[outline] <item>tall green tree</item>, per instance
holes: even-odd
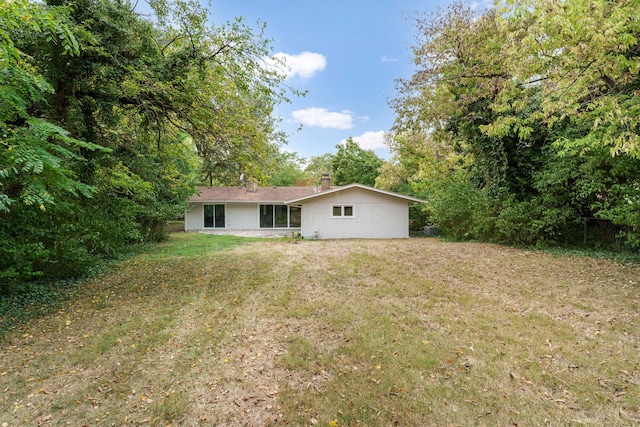
[[[346,185],[354,183],[359,183],[364,185],[373,186],[378,175],[383,162],[373,151],[363,149],[350,137],[343,143],[336,146],[337,152],[332,159],[332,183],[336,185]]]
[[[194,1],[150,1],[153,17],[141,16],[132,2],[111,0],[49,0],[46,4],[17,0],[1,4],[0,45],[3,65],[2,78],[0,181],[0,282],[8,286],[37,275],[57,277],[81,274],[100,258],[116,256],[129,243],[163,238],[162,226],[167,219],[180,215],[200,179],[223,183],[237,180],[239,174],[258,179],[265,173],[269,154],[282,137],[275,129],[277,122],[271,115],[274,105],[287,99],[283,76],[262,65],[262,58],[270,54],[270,42],[238,20],[218,27],[208,24],[205,10]]]
[[[270,177],[265,184],[272,186],[290,186],[309,185],[309,180],[308,174],[303,171],[302,166],[305,162],[305,159],[297,154],[297,153],[282,151],[276,149],[271,156],[269,164]]]
[[[9,213],[11,203],[18,201],[44,211],[61,194],[90,195],[95,189],[78,179],[75,172],[67,164],[81,159],[77,149],[96,150],[98,146],[73,137],[66,129],[51,122],[37,107],[53,92],[53,88],[36,66],[32,57],[14,42],[15,35],[20,33],[24,39],[44,38],[54,44],[63,57],[70,58],[79,54],[78,41],[68,22],[68,8],[51,8],[25,0],[7,1],[3,0],[0,9],[0,61],[2,68],[0,75],[0,212]]]
[[[322,173],[331,173],[332,169],[332,162],[334,155],[331,153],[327,153],[320,155],[311,157],[304,171],[310,176],[311,181],[311,185],[321,185]]]
[[[561,241],[586,218],[596,217],[614,224],[619,237],[631,247],[637,247],[637,182],[637,117],[638,49],[638,18],[630,1],[594,2],[579,0],[561,2],[535,1],[509,2],[500,9],[491,9],[479,14],[458,4],[436,15],[419,17],[415,22],[420,41],[414,49],[416,70],[412,78],[398,81],[398,97],[391,103],[396,111],[392,146],[403,166],[410,169],[412,186],[431,189],[433,196],[431,210],[442,226],[459,237],[526,243]],[[426,172],[444,164],[443,175]],[[584,23],[577,16],[588,16]]]
[[[69,21],[69,9],[20,0],[1,2],[0,7],[0,114],[0,293],[9,292],[17,283],[45,274],[50,267],[64,259],[58,255],[68,245],[71,250],[67,255],[73,260],[79,242],[73,237],[61,242],[58,231],[65,225],[52,220],[57,210],[67,216],[69,206],[95,194],[97,189],[79,174],[74,166],[86,161],[82,154],[94,151],[107,151],[98,145],[77,138],[66,129],[53,121],[41,108],[54,90],[43,69],[39,68],[29,48],[40,40],[45,40],[56,48],[60,55],[67,59],[79,55],[78,35]],[[63,264],[63,268],[74,268],[74,262]]]
[[[637,0],[571,0],[560,2],[549,0],[508,1],[503,9],[499,24],[502,33],[506,35],[504,45],[504,67],[508,69],[511,77],[500,89],[493,110],[510,112],[483,129],[490,135],[504,135],[511,132],[521,135],[529,135],[540,121],[551,127],[557,122],[567,118],[589,124],[587,131],[573,139],[565,138],[557,142],[565,148],[576,150],[605,147],[614,155],[626,153],[634,157],[640,157],[638,90],[640,83],[640,20]],[[531,102],[527,97],[513,103],[513,94],[528,86],[535,86],[542,92],[536,111],[523,115],[519,114],[530,108]]]

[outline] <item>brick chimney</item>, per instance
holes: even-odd
[[[245,184],[246,192],[250,192],[253,193],[257,192],[258,188],[258,184],[255,180],[249,179],[248,179]]]
[[[321,185],[321,191],[326,191],[330,189],[330,180],[329,173],[325,172],[323,174],[322,172]]]

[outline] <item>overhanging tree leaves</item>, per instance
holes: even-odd
[[[560,2],[550,0],[508,1],[499,22],[503,33],[507,35],[504,47],[504,66],[509,69],[511,78],[502,88],[493,109],[498,111],[513,110],[516,114],[529,107],[526,99],[514,104],[513,93],[522,87],[534,85],[541,90],[540,107],[534,113],[518,118],[513,114],[504,115],[495,123],[484,128],[490,135],[504,135],[510,132],[529,135],[536,124],[542,121],[551,127],[555,122],[568,118],[590,122],[589,131],[579,138],[557,140],[564,147],[570,149],[588,149],[592,147],[608,147],[613,155],[625,153],[640,158],[640,140],[638,134],[640,119],[640,108],[637,101],[640,88],[640,46],[638,42],[640,35],[640,17],[637,12],[640,4],[637,0],[572,0]]]
[[[415,49],[416,71],[411,79],[398,81],[398,97],[391,102],[397,113],[392,146],[403,164],[414,170],[431,170],[440,147],[453,147],[446,158],[456,161],[449,165],[432,207],[439,220],[458,236],[511,242],[530,243],[567,240],[571,230],[592,217],[610,220],[617,227],[609,227],[630,247],[637,247],[637,217],[640,207],[636,189],[639,183],[638,142],[638,28],[637,1],[594,1],[572,0],[561,2],[531,0],[526,2],[508,2],[503,8],[488,10],[479,15],[457,4],[434,17],[419,17],[416,22],[419,42]],[[430,188],[436,174],[421,175],[414,173],[410,179],[414,187]]]
[[[180,215],[201,177],[218,183],[235,182],[239,174],[260,179],[268,154],[284,137],[275,130],[277,122],[271,115],[274,105],[286,99],[287,88],[281,85],[285,76],[263,65],[263,58],[270,54],[270,45],[261,32],[256,34],[239,20],[218,27],[207,24],[206,12],[198,3],[189,1],[150,1],[153,17],[142,16],[132,2],[108,0],[50,0],[46,5],[19,0],[4,3],[0,11],[0,44],[3,64],[9,65],[0,74],[2,81],[2,151],[0,155],[0,210],[5,210],[0,226],[1,278],[10,278],[14,284],[33,275],[67,276],[84,272],[98,256],[115,256],[129,243],[163,238],[162,226],[167,219]],[[10,202],[22,198],[19,210]]]
[[[62,193],[89,196],[94,189],[78,179],[75,173],[67,164],[83,160],[77,153],[77,149],[96,150],[99,146],[72,137],[67,130],[52,123],[34,107],[43,101],[54,90],[35,66],[33,58],[14,43],[12,36],[20,32],[25,38],[46,38],[50,43],[55,44],[63,56],[68,58],[79,54],[78,43],[67,21],[67,8],[51,8],[23,0],[3,1],[0,10],[0,85],[0,141],[2,147],[0,154],[0,212],[8,214],[11,204],[18,200],[29,206],[35,206],[42,210],[54,202],[57,196]]]
[[[379,174],[379,170],[384,162],[372,151],[363,149],[350,137],[344,143],[336,146],[337,152],[333,157],[331,161],[333,174],[332,180],[335,185],[348,185],[354,183],[358,183],[374,187],[376,178]]]

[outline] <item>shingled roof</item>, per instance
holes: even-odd
[[[300,198],[321,192],[320,187],[301,186],[299,187],[262,187],[248,188],[243,186],[241,187],[198,187],[198,194],[193,195],[190,199],[191,202],[260,202],[283,203],[286,201]]]
[[[295,203],[314,198],[323,196],[334,193],[348,190],[353,188],[357,188],[376,193],[394,197],[414,202],[423,203],[429,203],[425,200],[389,191],[387,191],[364,185],[355,183],[346,186],[332,187],[330,189],[323,192],[317,192],[305,195],[298,198],[293,198],[288,200],[289,203]]]

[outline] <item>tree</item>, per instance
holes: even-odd
[[[242,171],[247,177],[262,178],[272,149],[284,137],[274,129],[277,122],[271,115],[274,105],[287,99],[283,75],[262,65],[262,58],[270,54],[270,42],[243,25],[241,19],[216,28],[206,23],[206,11],[193,1],[152,1],[153,19],[142,18],[131,2],[108,0],[49,0],[47,4],[17,0],[3,3],[0,12],[0,53],[4,69],[0,73],[2,97],[0,108],[0,243],[0,282],[10,287],[34,276],[64,277],[83,274],[101,258],[117,256],[128,244],[164,238],[162,227],[166,220],[182,213],[200,178],[223,183],[235,181]]]
[[[380,169],[380,174],[376,179],[376,187],[428,200],[435,200],[450,186],[452,178],[460,167],[461,156],[454,149],[452,145],[448,145],[443,142],[435,142],[434,136],[423,132],[412,134],[407,133],[394,135],[390,133],[386,143],[395,154],[392,159],[384,164]],[[419,228],[428,223],[433,223],[433,204],[410,207],[410,220],[414,228]]]
[[[47,268],[56,263],[73,268],[74,262],[64,263],[55,255],[67,245],[57,239],[61,224],[49,220],[57,210],[68,216],[69,205],[96,194],[96,188],[79,175],[74,166],[85,161],[83,153],[108,151],[103,148],[75,137],[65,128],[54,123],[39,107],[54,90],[42,69],[38,68],[34,58],[25,46],[43,39],[54,45],[62,56],[68,59],[79,54],[77,36],[68,20],[68,9],[20,0],[2,2],[0,9],[0,62],[3,68],[0,72],[0,200],[0,293],[10,292],[21,281],[43,275]],[[71,251],[67,255],[73,260],[75,252]],[[78,247],[71,243],[70,248]]]
[[[152,184],[156,192],[166,187],[150,171],[160,172],[153,163],[174,145],[189,141],[189,149],[172,150],[185,156],[199,155],[202,178],[209,183],[235,183],[241,173],[255,179],[263,178],[269,153],[282,137],[275,129],[276,120],[271,114],[274,105],[285,99],[284,76],[263,66],[262,58],[270,53],[269,41],[245,26],[240,19],[219,27],[208,26],[205,9],[192,2],[178,0],[151,2],[156,22],[140,18],[131,3],[106,0],[77,0],[71,17],[86,37],[81,42],[82,54],[73,61],[54,62],[49,67],[55,83],[52,115],[86,139],[115,150],[116,156],[93,156],[90,170],[110,171],[115,163],[121,173],[96,175],[105,191],[110,192],[105,177],[111,176],[116,191],[139,212],[158,212],[151,199],[146,198],[146,186],[134,182]],[[170,201],[183,207],[189,195],[179,191]],[[195,165],[195,161],[185,158],[181,165]],[[191,182],[191,172],[185,173],[185,182]],[[51,48],[45,45],[41,56]],[[149,166],[138,159],[149,159]],[[130,181],[122,188],[125,176]],[[138,217],[144,223],[149,219]]]
[[[335,185],[346,185],[354,183],[358,183],[374,187],[376,178],[379,174],[379,169],[384,162],[372,151],[362,149],[350,136],[344,144],[340,144],[336,145],[337,151],[332,160],[332,167],[333,175],[332,180]]]
[[[272,186],[289,186],[304,185],[308,184],[309,179],[308,175],[302,169],[305,159],[301,157],[296,153],[288,152],[283,152],[279,150],[274,150],[269,162],[269,166],[271,171],[271,177],[265,184]]]
[[[321,155],[311,157],[308,164],[305,169],[305,171],[310,177],[312,185],[321,185],[322,173],[330,173],[332,170],[332,163],[334,155],[330,153],[326,153]]]
[[[566,118],[576,119],[590,124],[589,131],[574,140],[563,139],[558,142],[563,148],[577,150],[606,147],[615,155],[626,153],[636,158],[640,157],[640,140],[638,135],[640,119],[636,92],[640,81],[640,43],[640,20],[637,12],[638,2],[634,0],[572,0],[561,2],[549,0],[532,0],[519,2],[508,2],[498,23],[503,33],[508,34],[504,48],[505,67],[509,69],[512,77],[501,89],[493,109],[500,111],[512,111],[482,130],[491,135],[503,135],[512,132],[522,135],[530,134],[537,123],[542,122],[549,127]],[[528,86],[536,86],[541,91],[540,104],[536,112],[518,117],[530,105],[526,98],[517,104],[512,102],[514,92]]]
[[[636,189],[639,182],[637,156],[637,97],[631,95],[638,86],[638,19],[631,2],[621,0],[612,2],[573,0],[563,2],[535,1],[508,2],[504,8],[488,10],[479,15],[457,4],[432,17],[421,17],[416,20],[419,44],[414,48],[416,70],[410,80],[398,80],[398,97],[391,102],[396,114],[391,146],[404,170],[410,171],[412,186],[424,188],[432,197],[431,212],[444,228],[458,237],[517,243],[535,243],[564,240],[587,217],[606,218],[616,224],[618,234],[629,247],[639,247],[637,220],[640,205]],[[589,15],[584,24],[577,16]]]
[[[82,195],[89,196],[95,189],[78,179],[74,171],[64,165],[81,159],[76,149],[95,150],[100,147],[73,137],[68,131],[48,120],[34,107],[54,90],[34,65],[33,59],[14,43],[13,35],[21,31],[24,38],[44,37],[57,47],[65,58],[79,55],[78,41],[67,21],[67,8],[50,8],[40,4],[33,4],[25,0],[8,1],[3,1],[0,10],[0,61],[4,69],[0,73],[0,142],[2,146],[0,153],[0,212],[8,213],[11,204],[18,200],[29,206],[34,206],[43,211],[61,194]]]

